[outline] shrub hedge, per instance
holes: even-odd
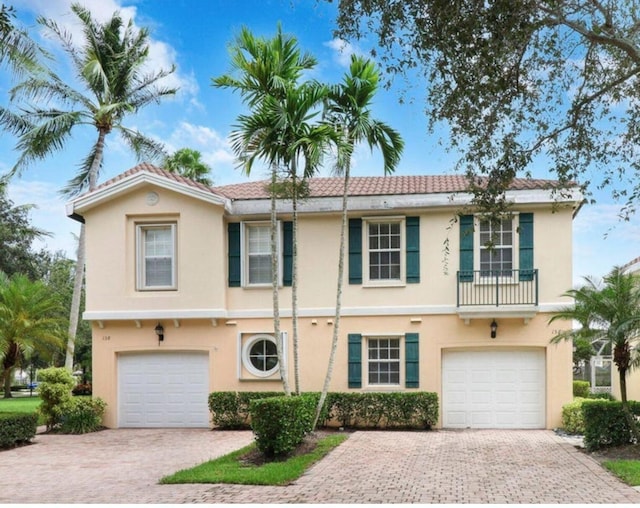
[[[618,401],[594,400],[588,400],[583,402],[582,409],[584,420],[584,443],[587,450],[593,450],[605,447],[622,445],[632,443],[633,439],[630,429],[622,409],[622,403]],[[640,402],[632,401],[628,402],[632,414],[636,416],[636,421],[640,413]]]
[[[102,419],[107,404],[101,398],[73,398],[69,406],[66,406],[61,418],[60,432],[67,434],[82,434],[96,431],[102,428]]]
[[[259,450],[267,457],[276,457],[285,455],[292,451],[303,441],[305,436],[313,430],[313,424],[318,398],[315,394],[304,394],[299,396],[288,397],[284,396],[257,399],[250,401],[251,426],[256,438],[256,444]]]
[[[57,368],[54,367],[45,369],[39,371],[38,375],[39,383],[38,387],[40,396],[43,401],[38,410],[44,416],[48,431],[52,429],[59,424],[63,414],[70,407],[72,399],[71,391],[75,384],[75,380],[68,370],[62,367]]]
[[[365,392],[339,393],[333,392],[328,394],[324,410],[319,421],[323,424],[334,422],[342,427],[353,428],[395,428],[430,429],[437,423],[439,411],[437,394],[429,392],[393,392],[387,393]],[[229,429],[236,428],[249,428],[250,415],[249,404],[251,400],[282,396],[282,392],[214,392],[209,395],[209,407],[215,427]],[[312,393],[316,400],[318,400],[319,393]]]
[[[0,413],[0,449],[13,447],[21,444],[28,443],[35,435],[37,430],[38,418],[37,413]]]
[[[564,430],[569,433],[583,435],[584,433],[584,417],[582,408],[583,402],[590,399],[580,397],[576,397],[572,402],[563,406],[562,411],[562,425]]]
[[[590,382],[578,380],[573,380],[573,397],[587,398],[590,393]]]

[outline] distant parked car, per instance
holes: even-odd
[[[35,390],[38,386],[38,382],[32,382],[27,385],[27,388],[31,390]]]

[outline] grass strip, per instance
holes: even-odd
[[[266,463],[258,466],[242,463],[242,457],[255,449],[255,443],[246,447],[219,458],[204,463],[189,469],[181,470],[174,474],[161,479],[160,484],[205,483],[222,483],[252,485],[286,485],[297,479],[312,465],[328,454],[333,449],[343,442],[349,436],[346,434],[332,434],[319,440],[316,447],[309,453],[293,456],[286,460]]]
[[[16,397],[7,399],[5,398],[0,398],[0,412],[34,413],[43,401],[38,397]]]
[[[624,482],[631,486],[636,486],[640,485],[640,461],[636,460],[615,460],[603,462],[603,466],[612,472]]]

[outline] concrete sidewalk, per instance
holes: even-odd
[[[279,487],[224,485],[157,485],[161,477],[239,448],[253,441],[248,431],[218,431],[183,429],[119,429],[78,436],[38,435],[31,446],[0,452],[0,503],[389,503],[640,503],[640,493],[622,483],[593,460],[550,431],[515,431],[483,430],[416,432],[357,432],[291,486]]]

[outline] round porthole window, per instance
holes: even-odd
[[[242,358],[244,367],[252,374],[258,377],[269,377],[277,371],[279,366],[278,361],[276,344],[273,336],[260,334],[262,335],[255,335],[247,339],[243,347],[243,351]]]

